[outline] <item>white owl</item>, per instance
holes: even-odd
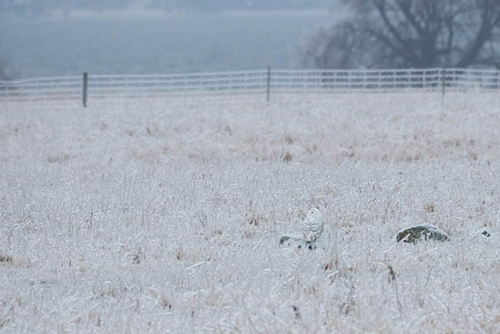
[[[302,230],[306,248],[311,249],[315,248],[316,241],[321,235],[323,231],[323,222],[322,213],[316,208],[311,208],[308,212],[306,217],[304,220],[303,228]]]

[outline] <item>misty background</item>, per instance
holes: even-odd
[[[163,74],[184,72],[248,70],[270,67],[283,69],[303,67],[299,55],[299,49],[308,35],[321,27],[333,24],[336,18],[342,15],[342,7],[335,7],[335,2],[330,0],[255,0],[251,1],[219,0],[145,0],[139,1],[121,0],[3,0],[0,5],[0,57],[8,61],[7,68],[10,77],[17,79],[40,77],[78,75],[86,71],[95,74]]]

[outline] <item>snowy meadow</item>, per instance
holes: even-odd
[[[268,104],[260,97],[180,97],[169,99],[91,101],[85,110],[78,102],[0,103],[0,333],[11,333],[369,333],[500,333],[500,95],[477,92],[444,95],[429,93],[318,95],[278,95]],[[319,247],[313,250],[278,244],[282,234],[300,232],[305,213],[314,205],[322,208],[325,227]],[[450,242],[429,241],[411,244],[395,241],[398,230],[421,222],[436,225],[451,236]],[[486,226],[493,234],[488,238],[473,233]]]

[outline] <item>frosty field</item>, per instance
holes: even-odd
[[[76,102],[0,103],[0,333],[500,333],[500,243],[498,237],[500,213],[500,95],[477,92],[443,96],[435,94],[322,95],[276,96],[268,106],[260,97],[182,98],[150,100],[92,101],[85,110]],[[322,207],[325,226],[320,246],[312,251],[278,245],[281,234],[299,232],[306,212],[312,205]],[[395,236],[400,229],[419,223],[434,224],[452,236],[449,242],[396,243]],[[486,226],[493,232],[492,237],[473,236],[474,231]]]

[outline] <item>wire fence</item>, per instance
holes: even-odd
[[[70,77],[61,77],[34,79],[15,81],[0,81],[0,101],[83,100],[84,107],[90,99],[167,97],[178,96],[242,94],[247,95],[261,95],[269,101],[271,95],[286,93],[309,93],[326,94],[360,92],[370,93],[407,92],[417,91],[445,93],[449,92],[486,91],[500,91],[500,70],[442,69],[367,70],[273,70],[269,68],[264,70],[227,72],[156,75],[89,75]]]

